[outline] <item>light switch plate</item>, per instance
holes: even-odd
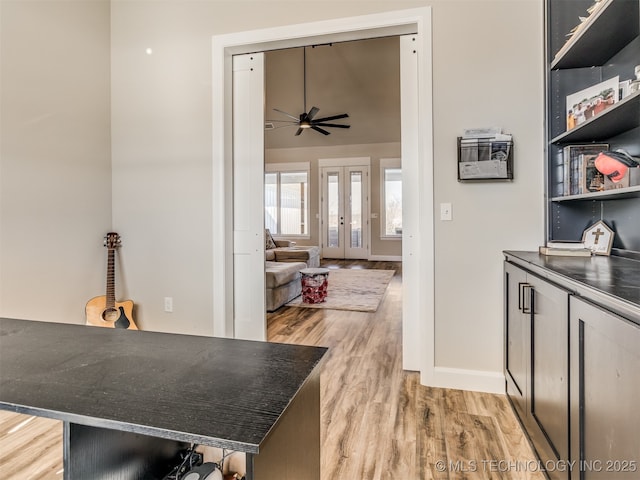
[[[451,221],[452,219],[452,207],[451,203],[441,203],[440,206],[440,219],[443,221]]]

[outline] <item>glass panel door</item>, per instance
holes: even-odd
[[[322,190],[322,217],[323,257],[340,259],[347,258],[368,259],[368,230],[369,226],[368,217],[368,167],[323,167],[321,172]]]
[[[355,167],[344,167],[349,180],[345,194],[345,200],[346,206],[345,210],[348,229],[348,242],[345,242],[345,258],[358,259],[364,259],[368,258],[368,189],[368,167],[362,166]]]
[[[340,185],[340,172],[329,172],[327,175],[327,206],[328,212],[326,226],[327,241],[326,246],[330,248],[339,248],[341,245],[340,236],[340,230],[343,223],[343,218]]]
[[[343,174],[342,167],[328,167],[322,169],[322,243],[323,245],[322,256],[328,258],[344,258],[344,244],[343,239],[344,233]]]
[[[356,172],[350,172],[350,191],[351,195],[349,195],[351,219],[349,226],[350,232],[350,248],[362,248],[362,172],[354,171]]]

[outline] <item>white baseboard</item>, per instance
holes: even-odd
[[[505,394],[505,378],[503,373],[490,371],[481,371],[440,367],[435,367],[431,378],[425,375],[421,376],[421,382],[425,385],[442,388],[456,389],[498,394]]]
[[[402,261],[402,256],[398,256],[386,255],[388,256],[382,255],[370,255],[368,258],[369,261]]]

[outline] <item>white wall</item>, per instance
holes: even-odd
[[[0,114],[2,121],[0,125],[0,316],[78,323],[84,323],[84,306],[91,297],[105,294],[106,268],[106,250],[102,247],[103,237],[111,228],[110,100],[109,95],[110,30],[108,1],[96,0],[90,2],[18,1],[3,0],[0,4]]]
[[[543,1],[449,2],[443,1],[435,7],[433,28],[434,44],[434,109],[435,207],[438,220],[440,202],[452,202],[453,222],[436,221],[435,231],[436,285],[436,367],[489,371],[501,370],[503,360],[502,249],[536,249],[544,234],[543,161],[544,156],[543,137]],[[463,128],[499,125],[514,138],[514,182],[458,183],[456,173],[456,140]]]
[[[502,371],[502,298],[501,249],[534,249],[543,238],[543,0],[489,1],[333,1],[329,9],[325,1],[148,1],[121,0],[111,3],[111,32],[113,192],[113,228],[123,235],[122,261],[128,295],[138,304],[138,322],[143,329],[208,334],[212,332],[212,244],[211,137],[211,35],[223,33],[430,5],[433,13],[435,206],[444,201],[453,203],[453,222],[436,222],[436,366],[443,368],[497,372]],[[69,158],[69,149],[78,149],[88,122],[76,126],[71,119],[58,119],[66,134],[54,143],[61,149],[51,161],[37,164],[60,181],[64,167],[73,191],[90,184],[89,192],[80,196],[90,204],[67,200],[69,190],[47,185],[33,186],[17,159],[10,165],[17,170],[5,181],[5,141],[9,133],[3,124],[2,219],[3,301],[10,292],[12,308],[2,307],[2,313],[25,317],[45,314],[27,301],[34,288],[25,280],[8,288],[7,284],[22,268],[24,279],[53,278],[58,263],[47,261],[35,233],[71,231],[73,248],[94,243],[87,238],[78,241],[78,233],[98,229],[89,227],[108,215],[109,203],[103,183],[87,181],[107,165],[102,159],[87,172],[79,171]],[[508,183],[459,184],[456,180],[456,138],[464,128],[499,124],[515,136],[515,181]],[[48,194],[50,204],[26,229],[25,245],[4,232],[20,227],[20,217],[39,209],[33,198],[43,187]],[[70,251],[61,266],[69,277],[96,276],[86,269],[103,253],[96,250],[70,262]],[[102,15],[100,27],[76,25],[52,36],[81,35],[85,38],[100,38],[109,13]],[[53,155],[44,136],[48,129],[36,121],[33,128],[39,154]],[[3,18],[3,114],[5,109],[4,83],[8,64],[12,75],[20,76],[20,68],[5,61],[7,19]],[[48,88],[31,119],[50,113],[45,104],[59,97],[57,90]],[[73,61],[50,67],[61,74],[82,73]],[[88,103],[69,87],[64,94],[79,111]],[[87,82],[96,88],[96,98],[105,92],[103,74]],[[175,312],[169,315],[162,310],[164,296],[173,296]],[[49,2],[45,4],[78,9],[83,2]],[[38,297],[44,301],[60,295],[60,286],[53,296],[43,288]],[[25,45],[15,51],[23,59],[33,51]],[[79,301],[67,299],[66,313],[73,311]],[[93,110],[83,118],[105,118]],[[77,41],[74,48],[81,49],[86,42]],[[21,204],[7,210],[8,202]]]

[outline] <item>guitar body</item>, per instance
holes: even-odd
[[[106,295],[95,297],[88,301],[85,308],[86,318],[86,324],[101,327],[116,328],[134,330],[139,330],[133,320],[133,301],[129,300],[121,302],[116,302],[115,297],[115,250],[120,246],[121,242],[119,235],[114,232],[110,232],[105,237],[104,246],[108,249],[107,268]]]
[[[107,308],[107,297],[105,295],[95,297],[88,301],[85,309],[87,325],[91,325],[96,326],[112,328],[122,328],[132,330],[138,330],[133,318],[133,301],[129,300],[121,302],[115,302],[114,307]]]

